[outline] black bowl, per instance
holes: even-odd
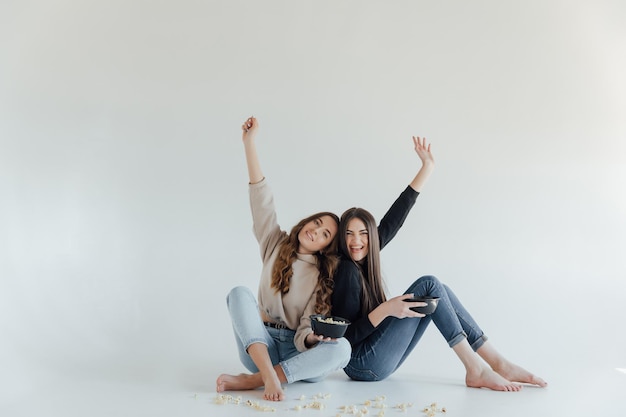
[[[312,331],[317,335],[321,335],[335,339],[343,337],[348,326],[349,326],[350,322],[343,318],[335,316],[327,316],[316,314],[317,315],[310,315]]]
[[[412,298],[406,299],[403,301],[410,302],[424,302],[428,305],[421,307],[411,307],[411,310],[415,311],[422,314],[428,315],[433,313],[437,307],[439,299],[439,297],[423,296],[420,296]]]

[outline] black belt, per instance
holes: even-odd
[[[283,323],[265,322],[263,322],[265,326],[277,329],[288,329],[287,325]]]

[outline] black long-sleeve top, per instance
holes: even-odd
[[[368,317],[369,312],[362,314],[361,309],[361,274],[366,275],[367,270],[354,261],[346,254],[342,254],[339,266],[334,275],[335,282],[332,297],[332,315],[348,319],[351,323],[346,332],[345,336],[351,344],[354,349],[377,329],[371,323]],[[378,228],[381,250],[393,239],[403,224],[408,214],[414,205],[419,193],[408,186],[394,202],[380,222]]]

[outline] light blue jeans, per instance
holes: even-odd
[[[232,289],[227,296],[227,304],[231,319],[241,362],[250,372],[255,373],[259,371],[247,351],[248,347],[254,343],[261,343],[267,345],[272,364],[280,364],[289,384],[297,381],[318,382],[330,373],[340,370],[345,367],[350,359],[351,348],[349,343],[345,338],[341,338],[334,342],[320,342],[314,347],[304,352],[299,352],[294,343],[295,331],[290,329],[278,329],[265,326],[260,317],[259,308],[254,295],[247,287],[239,286]]]
[[[443,284],[435,276],[423,276],[414,282],[405,293],[412,293],[416,296],[434,296],[440,298],[435,312],[422,318],[409,318],[399,319],[395,317],[387,317],[366,340],[353,350],[351,359],[344,371],[351,379],[363,381],[377,381],[386,378],[398,369],[412,351],[420,339],[430,322],[434,323],[451,348],[466,338],[474,351],[478,350],[487,339],[483,332],[449,287]]]

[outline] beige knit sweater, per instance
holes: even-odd
[[[279,251],[279,243],[287,233],[279,228],[277,221],[272,192],[265,178],[261,182],[249,185],[250,202],[253,220],[254,235],[259,243],[263,267],[258,292],[258,302],[260,310],[272,321],[285,324],[289,328],[295,330],[294,343],[299,352],[307,350],[304,342],[307,335],[312,332],[309,315],[314,314],[316,298],[315,292],[317,287],[319,273],[314,255],[299,254],[293,265],[293,275],[290,281],[290,291],[286,294],[282,295],[271,287],[271,273]]]

